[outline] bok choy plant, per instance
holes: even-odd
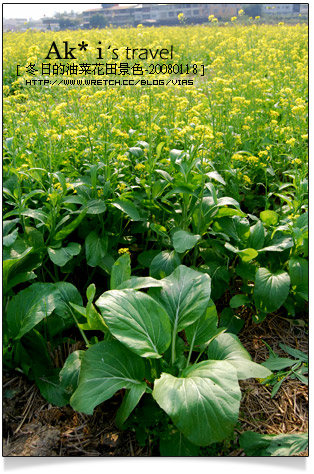
[[[263,379],[272,373],[266,368],[253,362],[250,356],[236,336],[217,326],[218,320],[215,306],[210,298],[211,280],[209,276],[182,265],[178,266],[170,275],[160,280],[149,277],[130,277],[128,255],[123,255],[115,264],[111,278],[111,289],[100,296],[95,303],[109,331],[104,340],[89,347],[82,358],[80,366],[76,365],[74,370],[79,371],[78,385],[70,400],[70,404],[75,410],[91,415],[95,407],[111,397],[121,389],[125,389],[124,399],[116,415],[117,426],[121,427],[145,393],[150,393],[161,409],[165,411],[185,441],[198,446],[205,446],[225,439],[232,431],[238,417],[241,395],[238,380],[254,377]]]

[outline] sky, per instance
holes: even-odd
[[[97,4],[92,4],[68,3],[70,4],[62,3],[53,3],[49,4],[39,3],[20,3],[16,4],[4,3],[3,6],[3,16],[5,19],[18,18],[23,18],[36,20],[42,18],[44,15],[49,17],[53,15],[58,12],[69,12],[72,10],[76,12],[76,13],[80,13],[85,10],[96,8],[101,8],[101,3]]]

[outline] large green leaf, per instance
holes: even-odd
[[[69,319],[73,322],[68,303],[73,302],[80,305],[82,304],[82,299],[78,291],[72,284],[65,282],[58,282],[54,284],[50,283],[35,283],[29,287],[21,291],[13,297],[8,306],[7,318],[9,329],[13,338],[18,339],[29,331],[44,319],[50,316],[47,321],[49,333],[52,336],[69,325],[64,322]],[[49,322],[51,318],[54,318],[53,322],[50,327]]]
[[[151,262],[149,268],[150,276],[154,278],[163,278],[171,274],[175,268],[180,265],[180,259],[178,255],[175,251],[169,251],[165,250],[156,255]]]
[[[215,220],[213,228],[216,232],[222,232],[233,239],[237,242],[245,242],[249,236],[250,230],[249,221],[245,218],[238,216],[231,217],[223,217]]]
[[[61,249],[48,248],[48,254],[52,262],[58,266],[62,267],[63,266],[75,256],[78,255],[81,249],[81,245],[77,243],[70,243],[65,247],[59,248]]]
[[[154,287],[162,287],[162,282],[153,278],[149,277],[136,277],[134,276],[129,279],[122,282],[116,289],[138,289]]]
[[[54,239],[55,240],[57,241],[62,240],[75,230],[82,221],[87,213],[87,209],[83,209],[80,213],[72,222],[65,226],[59,231],[55,234]]]
[[[176,456],[197,456],[199,452],[199,447],[189,441],[181,432],[176,430],[161,438],[159,447],[161,456],[167,456],[171,457]]]
[[[225,307],[221,313],[220,316],[219,328],[220,327],[226,328],[226,331],[230,333],[238,334],[241,330],[244,325],[244,320],[236,314],[235,315],[230,307]]]
[[[229,303],[230,307],[233,308],[237,308],[243,305],[247,305],[250,303],[250,299],[247,295],[241,294],[237,294],[232,297]]]
[[[82,305],[82,298],[79,292],[75,286],[70,283],[60,281],[62,282],[57,282],[53,285],[57,288],[59,298],[56,301],[56,307],[55,312],[62,318],[67,319],[71,314],[70,308],[70,303],[74,303],[78,305]]]
[[[87,235],[85,242],[86,258],[88,265],[93,267],[97,266],[106,254],[108,245],[108,240],[107,236],[103,237],[98,236],[97,232],[93,231]]]
[[[289,273],[291,280],[291,285],[292,289],[296,291],[304,299],[308,300],[308,295],[309,273],[309,267],[308,262],[306,259],[299,257],[295,258],[291,258],[289,261]]]
[[[265,313],[270,313],[275,311],[280,308],[288,296],[290,285],[290,278],[288,273],[281,270],[274,273],[270,272],[267,268],[259,268],[256,273],[255,280],[254,295],[254,301],[257,309]]]
[[[233,365],[237,372],[238,379],[240,380],[253,377],[256,378],[265,378],[271,374],[271,371],[256,363],[252,362],[250,354],[245,349],[236,335],[228,333],[218,335],[210,344],[208,350],[208,359],[215,360],[227,361]]]
[[[152,288],[150,293],[156,301],[162,304],[169,316],[173,329],[177,332],[185,328],[193,323],[203,315],[209,303],[211,290],[211,281],[209,275],[198,272],[183,265],[179,265],[170,276],[162,280],[163,285],[162,289]]]
[[[116,260],[113,265],[111,271],[110,285],[110,289],[116,289],[124,282],[130,279],[131,275],[131,264],[130,255],[127,253],[125,253]]]
[[[226,242],[225,245],[226,248],[234,253],[239,254],[243,262],[248,262],[258,256],[258,252],[253,248],[239,249],[235,247],[228,242]]]
[[[199,267],[199,270],[210,275],[211,279],[211,296],[213,300],[217,300],[225,293],[227,288],[228,288],[231,272],[228,271],[227,262],[226,263],[219,261],[215,261],[214,257],[210,260],[206,258],[206,264]]]
[[[219,208],[218,212],[216,215],[217,218],[224,217],[230,217],[235,216],[246,217],[246,214],[240,210],[227,207],[223,207]]]
[[[38,220],[42,223],[44,224],[47,222],[48,218],[48,214],[38,209],[37,210],[31,209],[26,209],[21,212],[22,215],[26,217],[30,217],[34,219],[34,220]]]
[[[144,154],[144,150],[143,152],[142,148],[138,147],[130,147],[128,151],[130,151],[128,152],[137,158],[141,158]]]
[[[27,274],[29,273],[39,265],[40,259],[40,255],[32,255],[33,247],[27,247],[25,243],[22,243],[17,240],[10,249],[4,249],[3,254],[3,288],[5,293],[16,284],[20,282],[28,280]],[[26,278],[20,280],[16,283],[12,282],[13,279],[17,279],[18,276],[23,274]]]
[[[133,220],[135,221],[139,221],[143,220],[139,214],[137,209],[135,205],[131,202],[119,200],[117,200],[112,202],[113,206],[114,206],[120,210]]]
[[[61,385],[68,398],[69,402],[70,397],[76,389],[78,385],[79,378],[81,367],[82,361],[86,351],[78,350],[70,354],[67,358],[64,365],[59,374],[60,385]]]
[[[278,231],[276,233],[273,238],[269,238],[269,235],[265,241],[264,245],[266,245],[266,246],[260,249],[259,252],[260,253],[268,251],[277,252],[283,252],[283,251],[293,247],[294,246],[294,242],[292,238],[292,237],[286,235]]]
[[[240,205],[239,205],[238,201],[231,197],[225,196],[220,198],[217,201],[218,206],[226,206],[231,205],[236,207],[240,209]]]
[[[174,233],[173,238],[173,244],[175,251],[179,253],[183,253],[187,250],[189,250],[193,248],[200,239],[202,237],[199,235],[195,235],[189,232],[187,232],[183,230],[179,230]]]
[[[29,245],[33,247],[37,251],[41,249],[45,246],[43,233],[41,232],[37,229],[32,227],[26,226],[25,228],[25,232],[24,237]]]
[[[193,223],[197,229],[199,226],[199,231],[201,234],[205,232],[210,224],[213,218],[217,213],[219,208],[217,204],[217,198],[215,202],[212,196],[203,197],[200,207],[195,210],[193,214]]]
[[[136,385],[142,385],[145,374],[145,367],[143,359],[131,352],[116,340],[97,343],[86,351],[82,364],[78,387],[72,396],[70,402],[71,406],[77,411],[92,415],[95,406],[112,397],[115,392],[123,388],[130,389]]]
[[[7,236],[12,229],[16,224],[20,222],[20,220],[19,218],[15,218],[17,219],[7,220],[3,221],[3,237]]]
[[[164,372],[159,379],[155,381],[153,396],[162,409],[170,416],[173,422],[188,440],[197,445],[203,446],[223,440],[233,429],[238,417],[241,395],[236,372],[233,366],[227,361],[204,361],[188,368],[183,371],[181,377],[178,378]]]
[[[307,449],[309,440],[308,437],[308,433],[298,433],[274,435],[268,435],[257,433],[250,431],[246,431],[240,435],[239,442],[240,442],[240,446],[245,452],[247,456],[293,456],[299,454]]]
[[[14,346],[13,357],[15,367],[21,368],[26,375],[31,378],[41,376],[51,372],[53,369],[53,365],[50,354],[47,347],[47,343],[44,337],[36,329],[32,329],[26,334],[15,342]]]
[[[167,314],[163,307],[155,301],[148,295],[132,289],[124,290],[112,290],[105,293],[96,301],[96,305],[100,308],[101,313],[105,320],[112,334],[121,342],[134,352],[143,357],[154,358],[158,358],[162,357],[162,353],[169,347],[171,338],[171,329],[169,319]]]
[[[5,236],[3,236],[3,245],[7,247],[10,247],[16,240],[18,236],[18,229],[15,229],[14,231],[10,233]]]
[[[213,171],[206,173],[206,177],[207,176],[211,179],[213,179],[219,182],[224,185],[226,184],[226,183],[222,176],[216,171]]]
[[[256,224],[250,227],[250,233],[248,241],[248,247],[257,250],[261,249],[263,247],[265,238],[265,230],[263,225],[261,221],[259,219]]]
[[[271,210],[261,211],[260,216],[261,219],[267,226],[276,225],[279,219],[279,215],[274,211]]]
[[[146,382],[141,382],[143,383],[134,385],[131,389],[126,392],[122,403],[119,408],[117,412],[116,418],[116,422],[117,426],[121,429],[123,424],[127,419],[130,414],[137,405],[145,392],[147,387]]]
[[[45,374],[35,378],[38,387],[40,391],[42,396],[50,403],[57,406],[65,406],[68,402],[68,398],[66,393],[59,380],[59,369],[56,369],[49,374]]]
[[[297,218],[295,222],[295,226],[301,229],[308,229],[308,221],[309,219],[308,212],[304,212]]]
[[[21,337],[29,331],[43,319],[50,315],[55,310],[59,296],[57,289],[52,283],[34,283],[33,285],[21,291],[15,296],[13,297],[8,306],[7,315],[7,320],[10,332],[13,338],[17,339]]]
[[[100,199],[97,199],[93,200],[89,200],[87,203],[87,214],[96,215],[101,214],[106,211],[106,205],[104,201]]]
[[[225,328],[217,328],[218,322],[218,318],[216,308],[211,299],[210,303],[205,313],[195,322],[189,326],[185,329],[185,333],[190,346],[195,346],[203,344],[208,344],[213,338],[217,337],[220,333],[225,331]]]

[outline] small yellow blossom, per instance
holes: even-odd
[[[124,162],[128,161],[128,158],[124,155],[119,154],[117,157],[117,160],[120,162]]]
[[[136,164],[134,168],[136,169],[134,170],[141,171],[145,170],[145,165],[141,163],[137,163],[139,164]]]
[[[118,251],[119,255],[127,254],[131,255],[131,254],[128,248],[120,248]]]
[[[302,164],[302,160],[298,159],[300,158],[296,158],[292,160],[292,164],[298,164],[298,165]]]
[[[248,175],[243,175],[243,179],[245,184],[251,184],[252,182]]]
[[[125,183],[119,183],[117,186],[118,190],[121,192],[125,189],[126,185]]]

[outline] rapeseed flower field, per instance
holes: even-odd
[[[60,32],[45,32],[7,33],[4,37],[4,104],[5,136],[18,144],[14,158],[16,166],[48,166],[47,145],[53,157],[50,170],[75,169],[86,159],[95,162],[111,149],[110,164],[118,162],[124,167],[129,166],[120,159],[138,140],[150,141],[152,151],[164,141],[163,156],[172,148],[187,148],[202,141],[206,150],[206,157],[220,169],[231,162],[233,155],[243,149],[260,158],[254,167],[245,167],[244,171],[251,179],[256,170],[263,171],[263,167],[274,160],[282,159],[286,163],[299,167],[306,164],[307,120],[307,43],[308,31],[305,25],[273,27],[253,25],[245,27],[210,28],[206,26],[176,28],[151,28]],[[104,44],[112,44],[121,51],[128,45],[153,49],[173,45],[174,49],[173,63],[205,65],[205,76],[195,75],[193,86],[143,87],[130,86],[106,88],[62,85],[52,87],[24,86],[25,78],[32,79],[22,68],[29,64],[43,63],[52,41],[61,43],[67,40],[76,45],[83,40],[95,48],[89,52],[77,51],[77,62],[94,63],[99,39]],[[22,76],[16,79],[16,64],[21,64]]]

